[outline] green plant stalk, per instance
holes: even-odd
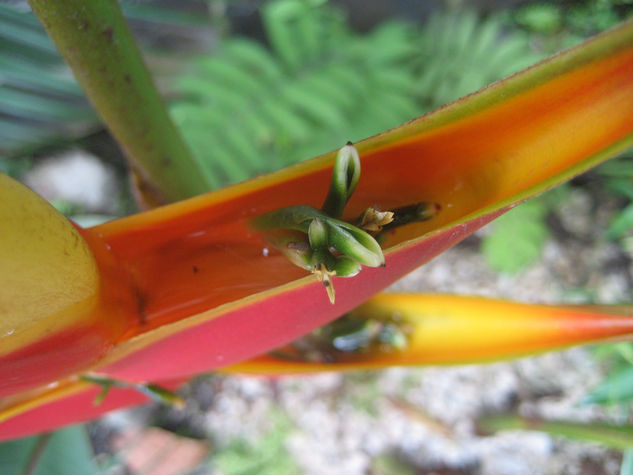
[[[29,3],[60,52],[72,69],[78,81],[107,126],[123,148],[135,172],[158,188],[164,201],[176,201],[202,193],[209,189],[199,166],[195,161],[189,149],[171,120],[155,85],[146,67],[116,0],[29,0]]]
[[[584,423],[565,421],[559,421],[527,418],[512,414],[485,416],[477,421],[477,426],[482,433],[492,433],[503,430],[530,430],[542,432],[555,436],[576,440],[596,442],[617,450],[627,450],[633,446],[633,426],[627,425],[618,425],[595,423]]]
[[[186,403],[179,395],[156,384],[150,383],[136,383],[124,381],[93,373],[88,373],[78,376],[80,380],[97,385],[102,387],[102,391],[98,394],[93,402],[96,405],[102,403],[112,387],[127,388],[135,389],[153,399],[154,401],[170,405],[177,408],[184,408]]]

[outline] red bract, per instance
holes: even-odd
[[[441,210],[433,219],[391,230],[383,245],[387,267],[363,270],[356,278],[334,280],[337,291],[336,305],[331,305],[320,283],[267,246],[260,235],[249,227],[249,219],[269,211],[299,203],[319,207],[327,191],[334,154],[330,153],[295,167],[212,193],[81,231],[93,254],[99,270],[98,306],[84,317],[111,318],[126,324],[99,361],[57,358],[49,365],[29,365],[19,374],[20,360],[3,358],[2,370],[13,377],[6,390],[14,395],[3,402],[5,423],[0,424],[0,436],[8,438],[92,417],[112,408],[138,402],[138,398],[119,393],[107,405],[90,407],[91,393],[72,379],[79,373],[89,370],[128,380],[172,381],[248,359],[294,339],[352,309],[406,273],[439,254],[520,201],[568,179],[625,149],[633,141],[633,22],[628,24],[424,117],[356,144],[361,156],[362,176],[343,218],[351,219],[370,206],[386,210],[425,201],[439,204]],[[68,392],[33,388],[35,392],[22,392],[31,381],[52,382],[66,376]],[[43,329],[23,344],[19,351],[36,348],[46,333]],[[61,338],[79,320],[45,338]],[[12,284],[11,291],[19,299],[25,283]],[[575,342],[591,339],[581,332]]]

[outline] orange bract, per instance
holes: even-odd
[[[19,351],[34,354],[39,347],[58,355],[49,365],[32,366],[22,375],[19,371],[21,360],[15,357],[5,371],[16,376],[6,387],[9,392],[69,376],[90,370],[129,380],[172,381],[251,358],[290,341],[354,308],[406,273],[450,247],[521,200],[557,184],[618,153],[633,141],[633,25],[628,23],[585,44],[410,123],[356,144],[361,156],[362,176],[343,218],[357,217],[366,207],[390,208],[426,201],[439,204],[442,210],[431,220],[391,230],[384,244],[387,268],[365,269],[353,279],[336,279],[337,305],[331,306],[320,283],[270,249],[249,225],[249,219],[266,212],[299,203],[320,207],[327,190],[334,153],[249,182],[81,231],[92,251],[99,270],[100,295],[97,307],[82,321],[118,322],[103,354],[64,359],[64,336],[82,327],[74,321],[58,333],[28,341]],[[65,407],[69,415],[55,419],[55,425],[91,417],[113,406],[89,408],[83,391],[69,399],[46,398],[46,391],[36,397],[32,392],[14,396],[5,408],[5,417],[17,417],[0,426],[2,436],[43,428],[32,417]],[[537,333],[534,339],[522,341],[527,352],[609,335],[592,333],[566,339]],[[486,342],[492,351],[472,349],[472,356],[485,359],[508,355],[507,349]],[[521,324],[530,326],[533,318],[557,318],[549,307],[536,307]],[[412,352],[401,362],[414,361],[422,354]],[[427,353],[420,362],[439,361]],[[457,330],[447,330],[446,338],[459,336]],[[608,311],[589,314],[589,321]],[[35,398],[45,405],[25,404]],[[120,405],[134,402],[121,396]],[[572,322],[583,329],[584,319]],[[550,337],[544,345],[533,342]]]

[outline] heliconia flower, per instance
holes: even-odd
[[[374,297],[348,314],[351,320],[364,324],[345,329],[335,329],[322,339],[276,349],[268,354],[226,367],[221,371],[234,373],[285,374],[348,370],[364,370],[394,366],[470,364],[514,358],[580,344],[606,340],[633,333],[633,306],[565,305],[536,305],[484,298],[449,295],[438,295],[383,293]]]
[[[351,279],[332,278],[337,290],[335,306],[330,303],[321,283],[286,258],[287,252],[271,247],[251,223],[267,213],[298,205],[318,209],[325,200],[336,151],[296,166],[221,190],[87,229],[70,226],[53,209],[5,177],[0,182],[2,192],[0,247],[0,389],[4,396],[0,404],[0,438],[10,438],[97,416],[113,408],[137,403],[143,399],[127,388],[113,388],[99,407],[91,403],[100,390],[77,378],[88,371],[116,380],[174,385],[197,373],[233,365],[287,344],[358,306],[402,276],[441,253],[522,200],[554,186],[617,154],[633,144],[633,23],[629,22],[580,46],[405,125],[355,144],[363,171],[340,219],[351,224],[369,207],[384,211],[415,209],[414,217],[430,209],[432,218],[390,228],[388,223],[377,237],[386,266],[365,268]],[[614,315],[607,308],[583,313],[572,333],[600,314]],[[414,339],[394,331],[392,345],[405,353]],[[552,336],[549,345],[534,346],[533,351],[584,341]],[[561,315],[549,307],[535,307],[545,320]],[[510,356],[500,343],[498,356],[478,350],[483,359]],[[525,338],[540,334],[525,331]]]

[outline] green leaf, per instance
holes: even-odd
[[[518,10],[515,15],[515,21],[522,26],[535,32],[546,34],[551,34],[561,28],[563,22],[561,11],[558,6],[548,3],[534,3],[526,6]]]
[[[91,446],[84,426],[74,426],[52,433],[0,443],[0,472],[4,475],[18,475],[26,472],[27,467],[34,467],[30,473],[34,475],[83,475],[100,473],[94,460]]]
[[[608,161],[598,167],[596,171],[603,176],[619,178],[629,177],[629,178],[633,177],[633,160],[622,158]]]
[[[621,195],[633,201],[633,183],[630,178],[624,177],[611,177],[606,184],[606,189],[611,192]]]
[[[24,47],[32,49],[43,57],[52,60],[58,59],[58,54],[53,43],[44,32],[33,15],[29,13],[23,13],[13,9],[11,6],[0,5],[0,23],[2,27],[0,30],[0,38],[4,41],[15,43],[15,47]]]
[[[527,267],[539,258],[548,233],[548,229],[544,220],[546,208],[539,200],[532,200],[525,203],[511,210],[496,220],[492,231],[482,240],[482,251],[486,260],[492,269],[500,272],[515,273]]]
[[[630,203],[613,218],[606,232],[607,238],[615,240],[624,237],[633,227],[633,203]]]
[[[43,97],[43,96],[21,91],[15,89],[3,88],[0,92],[0,109],[13,116],[22,117],[26,119],[30,119],[37,118],[44,121],[56,121],[84,119],[92,117],[93,113],[83,104],[75,104],[69,103],[68,98],[54,99]]]
[[[582,403],[609,404],[625,403],[633,400],[633,366],[629,366],[623,370],[610,374],[604,382],[594,389],[583,399]]]
[[[163,7],[156,4],[143,4],[139,2],[126,1],[120,3],[123,11],[127,19],[133,19],[156,24],[160,27],[171,26],[191,27],[194,26],[209,26],[209,20],[207,16],[191,13],[184,8],[168,7]]]

